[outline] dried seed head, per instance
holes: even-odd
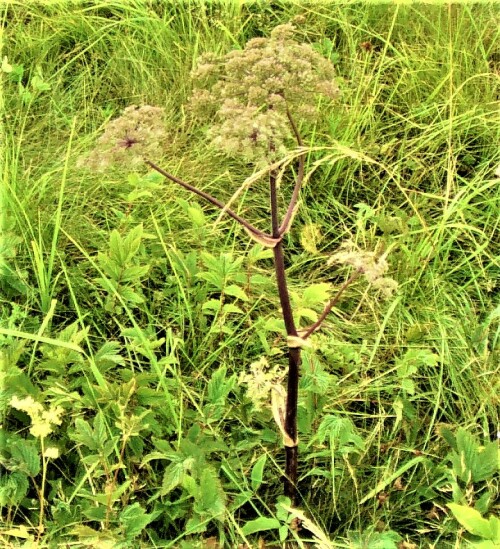
[[[231,155],[241,155],[250,160],[263,160],[268,163],[281,158],[293,141],[287,114],[287,109],[300,121],[314,120],[317,115],[317,96],[322,95],[334,100],[339,95],[339,88],[335,82],[333,65],[310,46],[293,41],[294,26],[290,24],[277,26],[268,38],[255,38],[249,41],[243,50],[234,50],[222,56],[205,55],[200,58],[197,68],[193,72],[194,89],[190,102],[191,109],[195,114],[215,118],[215,122],[208,133],[213,145]]]

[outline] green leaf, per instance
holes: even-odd
[[[146,527],[153,519],[153,515],[149,514],[141,507],[139,503],[135,503],[124,508],[119,517],[120,522],[124,531],[125,536],[128,541],[135,539]]]
[[[216,299],[210,299],[202,305],[202,311],[211,313],[216,314],[220,311],[222,304],[220,300]]]
[[[489,520],[490,528],[492,532],[492,538],[494,542],[500,544],[500,518],[499,518],[495,516],[490,516]]]
[[[107,440],[107,435],[106,426],[102,412],[99,412],[94,419],[94,428],[91,427],[89,423],[81,418],[77,418],[75,421],[75,431],[69,434],[71,439],[85,446],[92,451],[97,451],[101,449]]]
[[[141,296],[136,292],[130,288],[126,287],[122,287],[119,292],[120,292],[121,297],[126,301],[130,302],[130,303],[135,305],[140,304],[144,302],[144,298]]]
[[[226,314],[245,314],[244,311],[235,305],[231,303],[226,303],[223,307],[223,313]]]
[[[274,254],[272,250],[263,246],[259,244],[254,244],[247,254],[247,260],[249,264],[254,265],[258,261],[268,259],[272,259]]]
[[[408,378],[404,378],[400,381],[401,387],[405,392],[406,392],[411,395],[415,395],[415,386],[414,382],[410,379]]]
[[[472,549],[497,549],[499,548],[499,544],[498,542],[494,542],[490,540],[482,540],[484,541],[474,542],[469,542],[468,546]]]
[[[27,440],[17,440],[9,446],[11,457],[15,464],[15,470],[27,473],[29,476],[34,477],[40,473],[41,467],[41,462],[38,450],[33,441]]]
[[[479,449],[476,466],[473,468],[472,475],[473,482],[478,482],[490,479],[500,471],[500,450],[497,441],[492,441],[487,443],[484,447]]]
[[[260,532],[279,529],[281,527],[281,523],[278,519],[274,518],[262,517],[253,520],[246,523],[242,528],[242,532],[245,536]]]
[[[194,508],[195,512],[202,516],[207,515],[213,518],[222,518],[226,507],[226,497],[219,479],[215,470],[209,466],[205,466],[201,474],[199,485],[199,491]]]
[[[5,507],[10,507],[19,505],[26,495],[29,488],[29,481],[27,476],[25,473],[18,471],[14,471],[9,474],[0,476],[0,508]]]
[[[493,532],[489,521],[481,516],[479,512],[472,508],[467,506],[449,503],[448,506],[456,519],[469,533],[487,539],[493,539]]]
[[[184,464],[182,462],[178,463],[172,463],[167,466],[164,472],[163,478],[162,485],[160,492],[161,495],[166,495],[183,483],[185,474]]]
[[[327,440],[332,448],[341,449],[346,447],[353,446],[361,451],[364,447],[364,442],[361,436],[357,434],[357,430],[352,421],[348,418],[343,418],[333,415],[326,415],[318,428],[315,438],[322,444]]]
[[[121,274],[120,280],[122,283],[133,282],[138,282],[145,277],[151,267],[148,265],[137,265],[135,266],[131,266],[124,269]]]
[[[246,294],[243,289],[238,286],[233,284],[233,285],[226,286],[224,289],[225,294],[230,296],[235,297],[243,301],[248,301],[248,297]]]
[[[317,283],[309,286],[304,290],[302,298],[302,304],[306,307],[314,307],[315,305],[322,304],[330,300],[330,296],[331,284],[327,283]]]
[[[454,472],[463,482],[467,483],[484,481],[493,477],[498,472],[500,465],[498,444],[495,442],[488,442],[483,449],[476,438],[463,428],[459,428],[455,436],[456,451],[450,457],[453,467]]]
[[[264,453],[262,456],[260,456],[252,468],[251,475],[251,485],[253,490],[257,491],[262,483],[263,478],[263,474],[267,459],[267,454]]]
[[[190,219],[196,227],[201,227],[205,225],[206,223],[205,217],[203,212],[200,207],[195,207],[189,206],[187,209],[187,213]]]
[[[125,359],[119,353],[121,346],[118,342],[108,341],[103,344],[95,354],[94,359],[95,363],[101,372],[103,372],[116,365],[125,365]]]
[[[229,392],[233,389],[236,383],[236,376],[234,375],[227,377],[227,370],[226,366],[220,366],[212,375],[208,383],[207,390],[207,395],[209,403],[215,405],[224,405]]]

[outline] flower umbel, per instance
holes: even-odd
[[[328,265],[336,264],[349,265],[353,267],[364,275],[369,283],[382,292],[384,296],[389,297],[397,290],[398,284],[393,278],[382,276],[388,271],[389,267],[387,260],[387,253],[380,255],[373,251],[360,250],[352,241],[347,241],[340,246],[340,250],[329,259]]]
[[[160,156],[167,138],[166,127],[164,121],[164,109],[147,105],[143,106],[131,105],[124,110],[121,116],[108,123],[104,133],[98,140],[95,149],[87,156],[81,157],[78,162],[78,166],[103,171],[112,165],[117,166],[125,164],[129,166],[142,163],[145,156]]]
[[[216,121],[209,133],[213,145],[224,150],[229,154],[240,154],[249,160],[271,162],[282,157],[293,136],[291,132],[287,112],[292,113],[295,118],[305,121],[314,119],[317,114],[317,97],[321,95],[334,100],[340,92],[334,78],[334,68],[330,61],[318,53],[309,45],[296,42],[292,37],[295,30],[291,24],[277,26],[268,38],[257,38],[250,40],[242,50],[234,50],[221,57],[210,54],[202,56],[197,67],[193,72],[194,90],[190,104],[193,112],[210,116],[216,115]]]

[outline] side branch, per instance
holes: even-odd
[[[284,235],[289,229],[297,203],[304,176],[305,152],[299,156],[299,161],[298,174],[294,188],[286,214],[280,227],[279,228],[279,234]],[[295,122],[289,110],[287,108],[287,116],[296,138],[299,147],[303,147],[303,142]]]
[[[167,172],[149,160],[145,160],[146,164],[165,177],[178,184],[187,190],[199,196],[225,212],[236,221],[241,224],[244,228],[260,242],[266,245],[273,247],[281,240],[281,237],[277,238],[258,229],[229,208],[222,202],[205,192],[200,190],[186,182]]]
[[[355,279],[359,277],[361,273],[357,271],[351,275],[351,276],[341,287],[338,291],[334,298],[333,297],[323,311],[319,318],[314,324],[309,327],[301,337],[305,340],[321,326],[321,325],[333,308],[338,302],[343,293],[347,288]]]

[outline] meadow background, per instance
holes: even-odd
[[[3,547],[282,547],[325,547],[386,548],[497,546],[499,393],[500,166],[498,95],[500,61],[498,4],[451,5],[289,2],[110,2],[7,3],[0,7],[1,33],[0,339],[0,542]],[[359,280],[351,286],[303,358],[299,416],[302,530],[293,529],[293,513],[281,498],[284,459],[280,436],[269,409],[255,410],[239,375],[264,356],[273,366],[287,361],[270,254],[250,241],[240,227],[210,206],[141,165],[122,163],[99,173],[83,163],[107,124],[131,104],[164,107],[168,144],[156,164],[226,201],[255,170],[248,162],[227,159],[207,145],[206,130],[184,107],[191,93],[190,73],[202,52],[227,52],[301,15],[296,38],[312,45],[335,64],[342,95],[333,108],[318,103],[318,123],[306,133],[308,182],[302,192],[302,204],[286,242],[288,275],[297,315],[306,325],[322,308],[327,283],[336,289],[347,273],[326,264],[329,257],[347,239],[368,250],[389,250],[390,274],[400,284],[397,292],[385,301]],[[268,217],[266,188],[255,184],[238,199],[237,210],[256,224]],[[281,186],[285,197],[292,184],[291,170]]]

